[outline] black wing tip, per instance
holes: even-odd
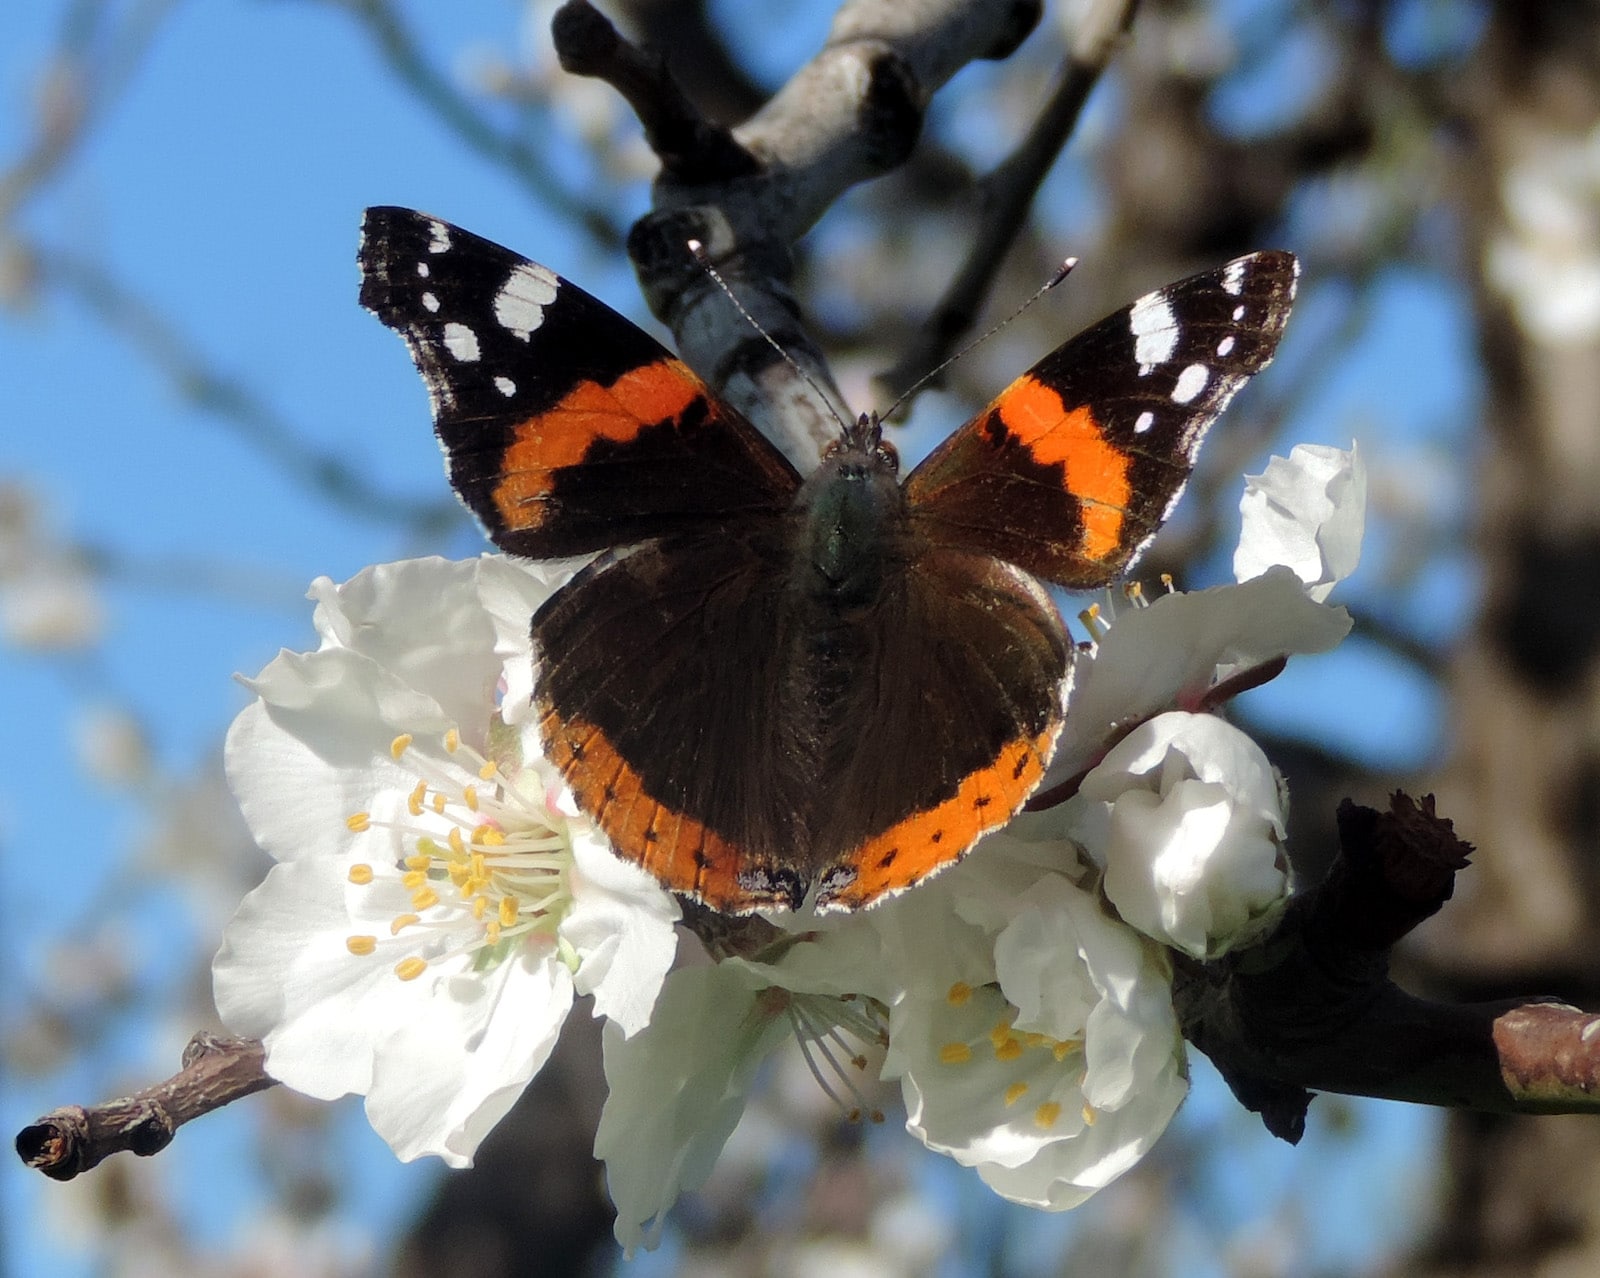
[[[426,213],[402,206],[374,205],[362,212],[357,259],[362,278],[358,299],[360,304],[390,327],[399,327],[394,318],[396,314],[395,268],[397,263],[414,258],[430,236],[433,225],[449,225]]]

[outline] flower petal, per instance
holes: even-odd
[[[677,952],[677,935],[674,925],[681,916],[681,906],[648,873],[616,856],[595,835],[577,835],[572,839],[575,862],[572,876],[573,907],[560,926],[560,936],[583,957],[575,977],[578,993],[594,995],[595,1013],[613,1020],[625,1035],[635,1034],[648,1023],[662,984]]]
[[[657,1245],[664,1215],[681,1194],[703,1185],[743,1111],[746,1097],[760,1063],[790,1031],[778,1001],[762,1012],[755,974],[738,964],[678,970],[665,981],[652,1021],[629,1039],[612,1023],[604,1031],[604,1064],[609,1091],[597,1133],[594,1154],[605,1162],[609,1192],[617,1208],[615,1235],[626,1251]]]
[[[1233,564],[1236,581],[1248,581],[1278,564],[1288,566],[1306,585],[1308,595],[1319,603],[1359,565],[1366,501],[1366,471],[1354,446],[1348,451],[1320,445],[1297,445],[1286,459],[1273,456],[1260,476],[1246,476],[1246,491],[1240,506],[1244,524]]]
[[[552,1051],[574,998],[571,974],[551,948],[529,945],[486,972],[474,972],[466,955],[430,970],[412,984],[420,987],[414,1000],[378,1044],[366,1111],[372,1126],[405,1162],[432,1153],[454,1167],[468,1166],[480,1142],[511,1107]]]

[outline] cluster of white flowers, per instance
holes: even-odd
[[[870,911],[821,919],[785,917],[759,954],[673,969],[679,907],[646,873],[614,857],[543,758],[525,710],[532,679],[527,619],[565,575],[493,556],[462,563],[430,558],[375,567],[342,586],[315,583],[317,652],[281,654],[248,684],[257,697],[229,732],[227,768],[247,823],[278,864],[238,911],[215,963],[216,1001],[231,1029],[265,1040],[269,1073],[312,1097],[364,1094],[371,1123],[403,1159],[432,1154],[462,1166],[548,1057],[577,993],[589,994],[605,1024],[606,1103],[597,1138],[625,1247],[651,1246],[673,1201],[708,1177],[768,1053],[797,1036],[821,1082],[847,1110],[864,1108],[859,1074],[882,1048],[881,1076],[900,1081],[909,1132],[1013,1200],[1055,1210],[1072,1207],[1131,1167],[1160,1135],[1186,1093],[1186,1057],[1171,1001],[1171,950],[1207,960],[1262,936],[1289,895],[1282,785],[1256,744],[1205,709],[1218,681],[1289,655],[1331,649],[1351,623],[1323,599],[1359,555],[1365,483],[1354,453],[1302,447],[1249,484],[1235,585],[1165,595],[1095,620],[1048,785],[1081,777],[1073,798],[1046,812],[1020,815],[951,870]]]

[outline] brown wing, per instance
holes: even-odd
[[[866,622],[879,647],[874,660],[862,664],[861,676],[829,741],[812,821],[817,852],[820,909],[857,909],[905,889],[963,856],[983,834],[1008,822],[1042,778],[1060,728],[1071,649],[1059,617],[1044,591],[1026,575],[987,557],[932,549],[910,564],[902,587]]]
[[[532,621],[535,646],[546,656],[537,676],[535,702],[547,751],[572,787],[577,803],[597,820],[619,854],[643,866],[670,889],[689,894],[720,910],[737,913],[767,906],[798,907],[805,894],[803,872],[788,865],[807,845],[797,817],[806,782],[799,756],[783,736],[797,721],[775,703],[787,679],[778,635],[785,561],[774,524],[761,535],[737,540],[722,535],[676,538],[598,561],[544,605]]]

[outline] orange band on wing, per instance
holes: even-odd
[[[541,730],[549,757],[572,789],[577,805],[601,826],[618,855],[641,866],[669,890],[690,894],[718,911],[742,912],[773,903],[755,898],[739,884],[740,853],[732,844],[687,815],[672,810],[645,793],[641,779],[597,727],[579,719],[565,720],[549,706],[541,705]]]
[[[823,892],[817,903],[820,908],[857,909],[905,889],[959,859],[983,834],[1006,823],[1039,783],[1061,722],[1058,717],[1043,734],[1031,740],[1019,739],[1007,744],[992,764],[965,777],[956,795],[931,809],[916,814],[856,848],[843,862],[857,871],[853,881],[833,892]]]
[[[1012,384],[994,405],[1008,434],[1028,448],[1034,459],[1043,464],[1061,463],[1068,489],[1079,501],[1084,525],[1081,540],[1081,553],[1091,560],[1105,559],[1119,550],[1127,507],[1132,494],[1127,454],[1106,440],[1103,430],[1090,408],[1081,405],[1068,410],[1060,395],[1035,377],[1025,376]]]
[[[491,495],[507,529],[540,527],[545,515],[543,500],[551,491],[553,472],[580,463],[593,444],[601,440],[623,443],[636,438],[645,428],[679,418],[691,404],[706,397],[706,389],[683,363],[662,360],[629,370],[608,387],[593,381],[581,381],[555,406],[516,425],[500,466],[504,476]]]

